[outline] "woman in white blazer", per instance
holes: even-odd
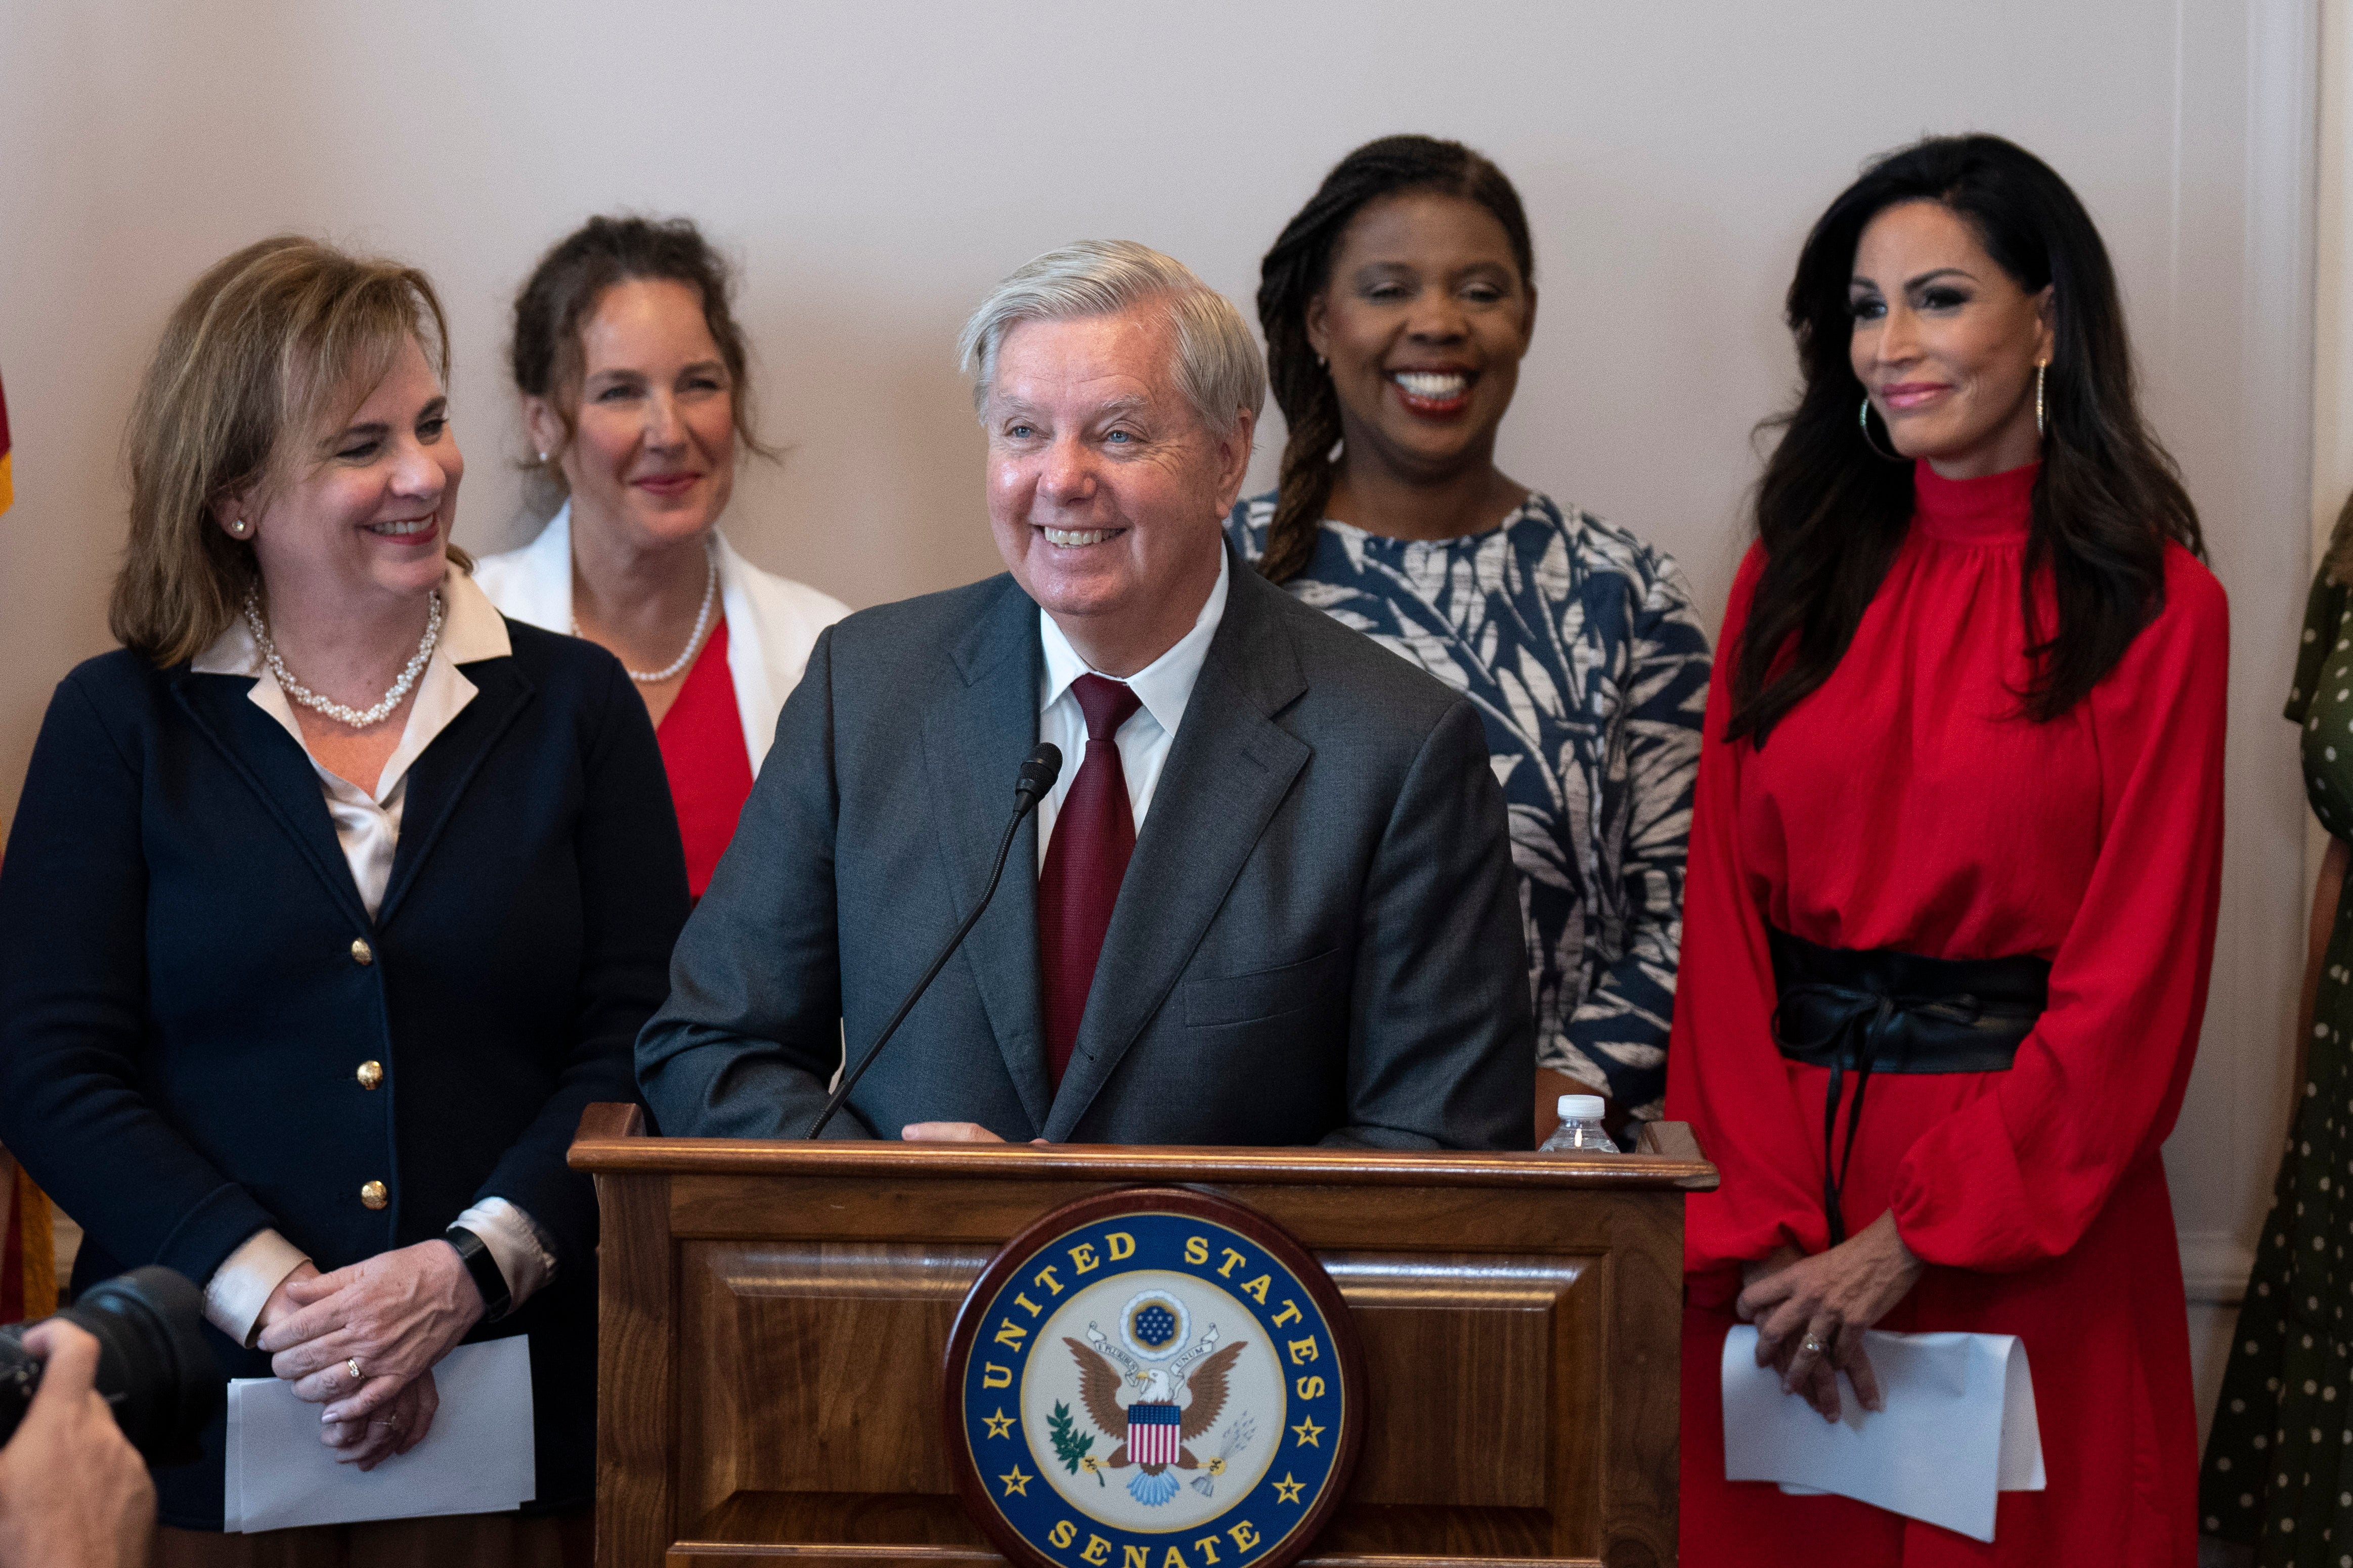
[[[690,891],[699,899],[728,842],[788,694],[799,679],[818,632],[848,611],[828,594],[750,565],[718,531],[740,450],[764,452],[754,428],[745,344],[729,310],[729,271],[691,221],[595,217],[543,258],[516,300],[511,363],[535,450],[532,473],[543,499],[563,503],[532,544],[479,562],[475,581],[511,618],[594,640],[621,658],[656,724],[686,852]]]

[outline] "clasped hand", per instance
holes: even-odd
[[[1841,1408],[1837,1373],[1845,1371],[1865,1409],[1883,1409],[1884,1401],[1864,1346],[1863,1334],[1907,1295],[1925,1267],[1900,1237],[1891,1211],[1841,1245],[1810,1257],[1789,1247],[1746,1267],[1745,1287],[1736,1302],[1737,1316],[1757,1326],[1757,1363],[1779,1372],[1785,1391],[1802,1395],[1827,1421],[1837,1421]]]
[[[485,1309],[480,1294],[454,1248],[438,1239],[382,1254],[323,1276],[307,1263],[281,1283],[263,1310],[259,1348],[272,1354],[272,1372],[305,1401],[323,1404],[322,1441],[341,1451],[338,1461],[370,1469],[385,1458],[412,1449],[429,1430],[438,1402],[430,1369],[480,1320]],[[363,1376],[354,1384],[348,1368],[355,1360]]]
[[[925,1121],[907,1124],[902,1130],[902,1140],[911,1142],[955,1142],[997,1143],[1005,1142],[997,1134],[976,1123],[957,1121]],[[1029,1141],[1035,1146],[1050,1146],[1045,1139],[1039,1138]]]

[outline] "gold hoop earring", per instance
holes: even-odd
[[[2045,374],[2048,360],[2036,363],[2036,391],[2035,405],[2038,437],[2043,437],[2047,428],[2045,394]]]
[[[1875,455],[1888,461],[1901,463],[1908,460],[1900,456],[1891,452],[1881,447],[1870,431],[1868,423],[1871,405],[1866,393],[1859,410],[1859,426],[1863,440]]]

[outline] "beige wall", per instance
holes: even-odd
[[[0,523],[0,820],[7,817],[48,690],[74,661],[106,648],[101,602],[121,532],[117,436],[137,367],[174,296],[206,262],[268,231],[292,226],[396,252],[434,273],[456,318],[458,426],[472,462],[459,538],[488,549],[515,542],[517,436],[497,352],[505,301],[540,248],[587,213],[618,207],[694,214],[741,258],[772,434],[795,448],[782,469],[751,474],[728,525],[754,558],[866,605],[993,571],[977,482],[978,439],[949,351],[960,318],[987,283],[1037,250],[1078,235],[1127,235],[1173,250],[1246,302],[1261,250],[1335,156],[1366,136],[1409,127],[1460,135],[1496,155],[1520,184],[1535,226],[1545,308],[1504,453],[1517,477],[1643,531],[1685,562],[1714,619],[1736,558],[1752,424],[1787,394],[1792,368],[1777,304],[1806,225],[1867,155],[1931,129],[1992,128],[2039,149],[2077,184],[2104,226],[2124,278],[2154,411],[2184,466],[2236,609],[2228,892],[2192,1139],[2176,1140],[2173,1170],[2194,1289],[2226,1296],[2242,1268],[2277,1132],[2296,935],[2301,806],[2288,727],[2278,721],[2309,550],[2311,207],[2316,12],[2304,3],[1838,4],[1305,4],[671,5],[223,0],[205,7],[109,0],[0,0],[0,359],[16,433],[18,505]]]

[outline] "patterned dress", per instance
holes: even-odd
[[[1483,715],[1494,771],[1505,795],[1529,950],[1539,1063],[1602,1090],[1639,1118],[1660,1115],[1679,947],[1685,848],[1709,673],[1709,647],[1673,560],[1586,512],[1534,494],[1494,529],[1448,541],[1399,541],[1326,520],[1309,564],[1285,585],[1299,598],[1366,634],[1467,695]],[[1226,527],[1246,559],[1261,558],[1276,499],[1271,494],[1239,504]]]
[[[2205,1455],[2199,1514],[2204,1533],[2258,1547],[2255,1561],[2263,1566],[2338,1563],[2353,1552],[2353,1344],[2346,1317],[2353,1279],[2346,1260],[2353,1217],[2347,1184],[2353,1171],[2353,900],[2339,900],[2319,979],[2306,1072],[2253,1268]],[[2287,717],[2300,725],[2307,798],[2321,825],[2337,839],[2353,838],[2353,593],[2323,574],[2313,585]]]

